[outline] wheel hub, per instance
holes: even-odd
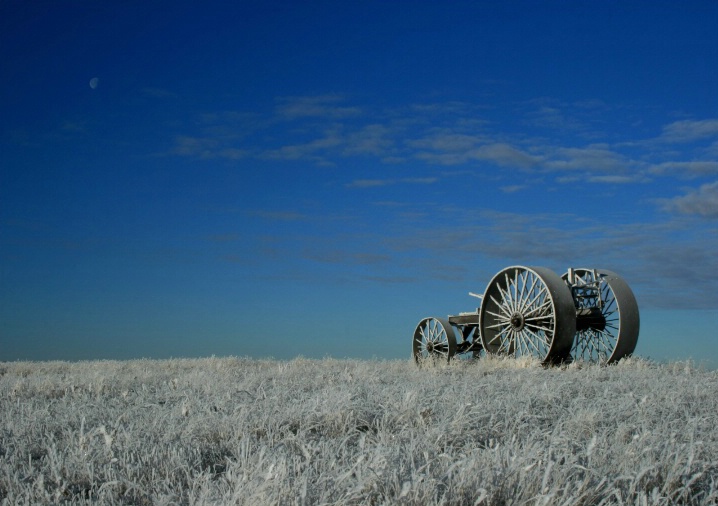
[[[515,328],[513,329],[520,330],[524,328],[525,322],[524,316],[520,313],[516,312],[512,316],[510,321],[512,326]]]

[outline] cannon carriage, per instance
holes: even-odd
[[[579,360],[606,364],[615,362],[633,353],[637,343],[640,321],[636,299],[628,284],[616,273],[603,269],[570,268],[561,276],[544,267],[517,266],[506,267],[493,277],[482,294],[468,293],[481,301],[476,311],[464,312],[444,318],[431,317],[422,319],[415,329],[412,345],[413,356],[418,364],[428,359],[449,361],[456,357],[478,358],[486,354],[534,357],[546,364],[564,363]]]

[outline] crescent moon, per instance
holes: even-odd
[[[99,83],[99,78],[95,77],[93,77],[89,82],[89,84],[90,88],[95,89],[96,89]]]

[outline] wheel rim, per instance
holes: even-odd
[[[505,269],[497,274],[488,285],[484,295],[480,315],[481,338],[484,348],[488,353],[535,357],[544,362],[558,361],[568,356],[575,331],[575,313],[570,292],[559,276],[546,268],[514,266]]]
[[[571,351],[572,359],[605,364],[615,362],[634,351],[637,340],[639,325],[638,310],[634,295],[626,283],[616,274],[608,270],[574,269],[574,290],[581,294],[581,287],[594,285],[597,280],[602,302],[600,311],[605,323],[604,328],[577,328]],[[598,293],[587,291],[584,296],[574,297],[577,311],[598,307]],[[568,273],[562,276],[564,280],[568,281]],[[598,273],[598,281],[594,273]]]
[[[425,318],[420,322],[415,331],[413,342],[413,355],[416,362],[419,363],[431,359],[449,362],[456,350],[456,340],[453,328],[448,321],[438,318]]]

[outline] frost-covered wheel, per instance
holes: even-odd
[[[487,353],[536,357],[544,363],[553,363],[560,362],[568,358],[576,329],[576,314],[570,290],[564,281],[555,273],[549,269],[541,267],[512,266],[500,271],[489,283],[484,294],[479,317],[482,344]]]
[[[573,269],[573,279],[569,281],[569,272],[565,273],[562,277],[572,290],[577,312],[577,329],[571,352],[572,359],[606,364],[615,362],[632,354],[636,347],[640,325],[639,309],[634,294],[626,282],[614,272],[603,269]]]
[[[414,333],[413,344],[413,356],[416,362],[420,363],[429,359],[433,359],[447,362],[456,354],[456,340],[454,329],[446,319],[430,317],[424,319],[418,324]]]

